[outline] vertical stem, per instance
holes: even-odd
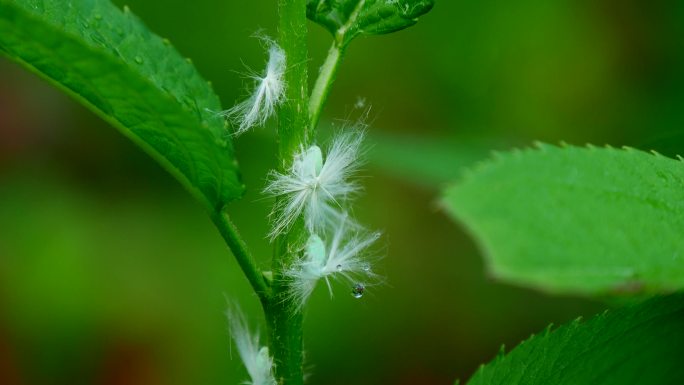
[[[275,377],[279,385],[303,385],[304,381],[303,362],[303,314],[298,311],[294,312],[292,304],[284,300],[284,297],[274,297],[265,309],[266,317],[269,328],[270,336],[270,347],[275,363]],[[280,285],[274,290],[281,290],[285,288]]]
[[[286,100],[279,112],[278,143],[279,167],[284,171],[290,166],[296,152],[303,146],[307,146],[313,141],[313,130],[309,123],[308,94],[308,65],[306,0],[278,0],[280,22],[279,27],[280,37],[279,41],[281,48],[286,52],[287,68],[285,75],[286,87]],[[292,227],[289,232],[278,237],[274,245],[272,297],[264,308],[269,328],[271,350],[275,363],[275,377],[280,385],[303,385],[303,332],[302,327],[303,315],[287,296],[289,288],[282,271],[296,259],[304,229],[301,221]]]
[[[279,152],[283,167],[292,160],[292,155],[303,145],[309,145],[313,138],[313,132],[309,125],[308,106],[308,61],[306,13],[306,0],[279,0],[280,32],[280,44],[287,56],[287,70],[285,75],[286,87],[286,101],[279,111]]]

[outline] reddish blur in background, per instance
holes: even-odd
[[[362,300],[353,299],[342,286],[331,301],[324,289],[316,292],[306,317],[307,361],[311,384],[449,384],[469,377],[479,364],[493,358],[502,343],[510,347],[547,325],[594,314],[607,305],[579,298],[559,298],[489,280],[474,242],[435,205],[441,187],[456,176],[463,166],[487,156],[489,149],[525,145],[533,141],[628,145],[672,155],[684,148],[684,1],[461,1],[442,1],[414,27],[393,35],[359,39],[351,47],[324,114],[327,127],[359,114],[354,105],[363,98],[371,105],[371,149],[364,182],[366,191],[355,212],[368,227],[383,229],[386,255],[379,263],[388,284],[372,288]],[[237,384],[248,378],[235,354],[232,359],[224,312],[227,297],[239,301],[254,323],[263,322],[256,300],[233,259],[200,207],[156,164],[122,136],[81,106],[14,64],[0,58],[0,383],[10,385],[138,385]],[[244,64],[260,69],[265,59],[258,40],[251,37],[258,29],[275,36],[276,1],[176,0],[132,0],[127,3],[157,34],[169,38],[213,84],[226,107],[245,95]],[[270,202],[259,197],[266,173],[274,163],[274,132],[271,125],[238,138],[235,143],[249,193],[231,207],[233,217],[264,266],[270,256],[266,220]],[[315,74],[331,39],[323,29],[311,24],[311,71]]]

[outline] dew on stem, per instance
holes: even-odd
[[[293,264],[285,273],[285,277],[289,280],[290,291],[289,296],[294,299],[300,308],[305,304],[319,280],[323,279],[328,287],[331,297],[332,289],[331,279],[342,279],[348,282],[354,282],[356,278],[373,279],[378,277],[370,270],[370,264],[365,260],[369,249],[380,237],[380,233],[377,232],[366,234],[356,226],[350,226],[346,214],[345,214],[326,245],[318,235],[314,234],[310,236],[304,251],[304,256]]]
[[[351,293],[354,298],[359,299],[363,297],[365,290],[365,285],[364,285],[360,283],[356,283],[352,288],[352,289]]]

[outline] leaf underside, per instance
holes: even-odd
[[[681,161],[632,149],[561,147],[540,144],[538,148],[497,155],[495,160],[484,163],[467,173],[460,182],[447,189],[443,205],[468,228],[483,249],[491,273],[496,277],[509,282],[553,292],[595,295],[621,295],[643,293],[669,292],[684,288],[684,167]]]
[[[241,183],[230,138],[226,133],[224,120],[214,114],[221,109],[218,98],[189,61],[185,59],[165,40],[153,34],[127,8],[122,11],[106,0],[75,0],[67,2],[56,0],[0,0],[0,52],[46,79],[92,110],[131,139],[157,160],[211,210],[217,210],[241,195],[244,188]]]
[[[340,45],[345,46],[355,37],[361,35],[376,35],[389,33],[404,29],[417,23],[418,18],[431,10],[434,5],[434,0],[309,0],[307,4],[307,14],[308,18],[324,27],[339,40]]]
[[[501,354],[490,363],[479,368],[467,385],[629,385],[634,384],[671,385],[684,383],[684,368],[681,364],[684,339],[684,295],[677,294],[671,296],[653,299],[638,305],[604,313],[585,322],[576,320],[553,331],[547,330],[523,342],[507,354]]]

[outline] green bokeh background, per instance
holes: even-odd
[[[360,98],[370,105],[370,133],[375,143],[363,179],[366,193],[355,208],[356,215],[369,227],[383,229],[385,257],[378,263],[387,283],[373,288],[362,300],[353,299],[341,285],[332,300],[323,289],[316,292],[306,316],[307,363],[311,384],[451,384],[456,378],[467,379],[479,364],[493,357],[503,342],[510,347],[546,325],[596,313],[607,305],[582,298],[559,298],[491,281],[473,241],[435,204],[440,186],[455,176],[464,165],[487,156],[488,150],[527,144],[534,141],[628,145],[675,155],[684,148],[684,3],[676,1],[469,1],[443,0],[414,27],[393,35],[359,39],[352,44],[324,115],[325,125],[334,127],[361,114],[354,106]],[[212,385],[241,383],[247,377],[231,347],[225,317],[226,298],[239,302],[254,323],[264,324],[256,299],[221,239],[202,210],[175,181],[131,143],[86,110],[7,60],[0,58],[0,384]],[[223,0],[169,1],[134,0],[126,2],[157,34],[169,38],[213,84],[226,107],[245,95],[245,66],[260,69],[265,59],[255,31],[276,35],[276,0],[240,1]],[[264,266],[270,257],[266,219],[270,203],[258,194],[274,161],[274,129],[271,125],[238,138],[235,145],[249,192],[229,210]],[[315,75],[331,39],[321,27],[310,24],[311,70]]]

